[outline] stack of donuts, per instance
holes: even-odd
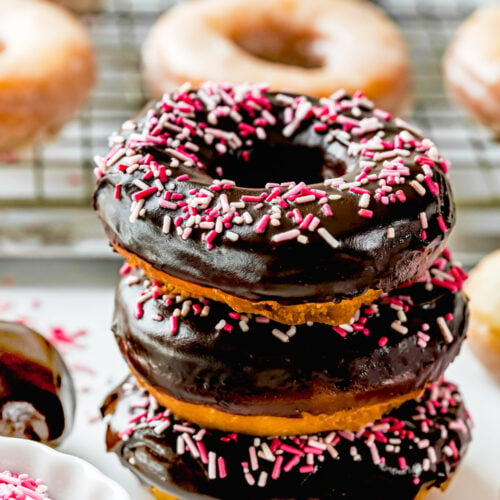
[[[96,159],[97,185],[93,202],[113,248],[126,259],[117,288],[113,330],[132,375],[108,397],[102,409],[108,420],[107,446],[161,498],[277,499],[376,498],[412,499],[435,487],[446,488],[470,441],[471,421],[456,387],[441,377],[464,341],[468,315],[462,285],[467,275],[452,259],[446,245],[456,217],[447,173],[448,165],[433,142],[408,123],[373,105],[360,91],[350,96],[341,90],[325,99],[271,91],[264,85],[205,83],[193,89],[188,84],[168,93],[110,137],[110,153]]]

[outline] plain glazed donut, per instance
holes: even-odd
[[[152,283],[136,270],[125,273],[117,288],[113,329],[122,354],[141,384],[163,404],[180,416],[205,427],[257,435],[291,435],[337,429],[356,430],[407,400],[418,396],[430,381],[437,380],[458,353],[465,336],[467,320],[466,300],[460,292],[465,274],[460,268],[450,265],[446,257],[439,258],[420,282],[398,288],[360,310],[351,324],[337,327],[316,323],[287,327],[263,317],[237,314],[224,304],[204,299],[196,300],[174,295],[163,295],[159,284]]]
[[[421,398],[406,403],[383,418],[367,425],[356,434],[344,431],[287,437],[270,437],[262,438],[234,433],[208,430],[178,418],[144,391],[139,389],[131,378],[109,395],[102,409],[108,420],[106,440],[108,450],[117,454],[122,463],[146,483],[162,493],[157,498],[208,499],[230,500],[237,498],[257,500],[270,499],[337,499],[341,498],[383,500],[390,498],[401,500],[413,500],[433,488],[445,488],[463,457],[471,438],[472,422],[455,385],[444,381],[431,384]]]
[[[447,163],[430,140],[424,138],[406,122],[376,108],[360,92],[351,99],[342,92],[321,101],[303,96],[269,93],[255,85],[206,84],[199,90],[182,89],[167,95],[136,120],[126,122],[120,132],[111,137],[113,147],[105,158],[96,158],[98,180],[93,202],[112,246],[133,264],[141,266],[147,275],[187,295],[223,301],[239,312],[262,314],[288,325],[314,321],[336,324],[347,323],[362,303],[370,303],[384,290],[390,290],[423,274],[444,247],[455,218],[454,206],[446,173]]]
[[[325,98],[338,88],[345,88],[350,94],[361,88],[379,106],[397,114],[407,109],[410,98],[410,77],[409,58],[405,42],[396,25],[379,9],[367,2],[351,0],[221,0],[199,0],[178,4],[163,15],[150,32],[143,48],[143,71],[146,84],[156,98],[189,80],[195,87],[207,80],[242,82],[268,82],[272,89]]]
[[[469,332],[471,348],[488,369],[500,383],[500,249],[483,258],[473,270],[466,289],[470,299],[471,318]]]
[[[55,135],[83,104],[94,82],[95,76],[93,51],[86,31],[82,24],[64,9],[42,0],[0,0],[0,150],[9,151]]]
[[[481,8],[463,23],[457,32],[444,58],[444,77],[447,88],[452,98],[459,104],[465,108],[479,121],[491,130],[496,136],[500,137],[500,10],[498,3]]]

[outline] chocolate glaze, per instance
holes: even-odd
[[[211,115],[199,93],[178,92],[153,105],[112,138],[116,146],[107,158],[100,160],[94,204],[110,242],[133,253],[169,275],[254,301],[275,300],[285,303],[336,301],[358,295],[370,288],[389,290],[420,275],[431,263],[446,243],[449,232],[455,221],[455,211],[449,184],[445,174],[446,164],[430,141],[415,135],[409,140],[402,120],[376,118],[369,101],[361,97],[324,100],[307,99],[324,118],[308,114],[289,137],[284,134],[286,110],[291,107],[274,94],[261,92],[255,86],[252,91],[268,106],[277,123],[262,125],[266,137],[263,141],[250,134],[251,145],[231,148],[224,155],[216,152],[217,138],[208,146],[201,131],[180,138],[181,147],[188,141],[200,149],[193,156],[194,167],[181,162],[177,168],[170,168],[174,154],[165,152],[164,142],[175,138],[171,127],[157,125],[163,110],[169,110],[168,123],[188,118],[198,124],[206,124]],[[187,207],[161,208],[159,201],[166,191],[181,197],[197,215],[206,215],[206,211],[221,205],[221,197],[226,196],[228,203],[241,203],[242,196],[268,197],[278,185],[264,187],[267,182],[309,182],[302,192],[323,191],[326,196],[304,204],[289,200],[281,208],[277,203],[289,188],[281,186],[282,195],[261,204],[247,201],[235,211],[249,213],[251,222],[226,221],[213,241],[209,234],[212,230],[203,228],[186,214]],[[362,170],[379,153],[390,154],[395,143],[399,146],[391,160],[397,160],[399,152],[408,172],[392,189],[391,197],[398,191],[407,201],[384,204],[374,198],[387,159],[376,157],[369,171],[376,178],[360,186],[370,194],[369,210],[373,212],[372,219],[358,215],[362,193],[353,192],[354,183],[366,175]],[[298,228],[298,223],[289,212],[299,208],[303,216],[312,214],[319,219],[318,224],[338,241],[338,248],[331,247],[317,230],[299,229],[309,242],[303,245],[296,239],[278,242],[273,239],[276,235]],[[152,160],[157,175],[156,163],[168,166],[172,171],[164,191],[145,196],[144,213],[131,223],[132,197],[145,188],[137,185],[138,180],[154,188],[159,179],[150,173]],[[375,132],[357,132],[358,128],[344,120],[376,120],[385,141],[378,151],[365,151],[359,142],[374,138]],[[240,123],[229,117],[221,117],[212,127],[241,136]],[[280,225],[267,225],[263,234],[255,232],[259,221],[272,210],[281,211]],[[245,123],[253,124],[255,116],[246,107],[248,95],[235,107]],[[201,209],[193,200],[203,187],[214,194],[212,201]],[[197,108],[191,114],[173,110],[172,105],[188,107],[187,101]],[[409,183],[418,179],[426,193],[419,195]],[[436,193],[430,191],[423,179],[430,171]],[[173,219],[167,235],[163,233],[165,215]],[[241,87],[226,87],[224,95],[241,92]],[[144,164],[137,169],[128,158],[140,158]],[[215,185],[221,177],[235,181],[236,187],[225,182]],[[424,212],[429,226],[424,228],[418,216]],[[325,215],[323,202],[330,206],[333,216]],[[117,160],[122,145],[129,155]],[[218,94],[209,84],[202,92]],[[394,238],[387,238],[388,227],[394,229]],[[121,192],[116,200],[116,186],[120,186]],[[315,127],[326,125],[326,129],[319,131]],[[433,167],[421,164],[422,158]]]
[[[40,334],[21,324],[0,321],[0,434],[31,439],[53,445],[58,444],[69,431],[73,425],[76,397],[71,376],[63,360],[53,345]]]
[[[338,498],[384,500],[388,498],[412,500],[419,491],[443,485],[452,475],[463,456],[470,441],[471,422],[456,386],[444,381],[433,383],[419,400],[410,401],[380,420],[368,425],[358,433],[327,433],[291,438],[259,438],[210,430],[200,432],[200,428],[193,424],[180,421],[150,398],[129,378],[127,382],[109,395],[102,410],[109,420],[106,437],[108,451],[114,451],[123,463],[148,484],[185,500],[200,498],[235,499],[315,499]],[[215,454],[216,461],[224,458],[227,477],[221,478],[220,469],[215,467],[215,477],[209,473],[211,454]],[[302,453],[294,467],[287,471],[287,465],[297,454],[281,448],[282,444],[290,446]],[[301,468],[307,465],[305,453],[310,451],[315,451],[312,471]],[[187,433],[195,449],[206,451],[209,460],[192,450],[183,439]],[[253,445],[257,452],[257,467],[252,467],[249,449]],[[269,447],[272,461],[262,459],[263,443]],[[132,425],[129,420],[140,412],[146,413]],[[257,486],[263,472],[268,475],[264,486]],[[144,402],[140,408],[131,409],[136,402]],[[374,453],[369,444],[372,439],[376,449]],[[243,467],[245,461],[249,470],[246,476]],[[175,424],[187,426],[191,431],[180,428]]]
[[[353,326],[335,327],[319,323],[291,327],[259,317],[235,314],[227,305],[213,301],[187,299],[177,296],[165,296],[136,270],[123,277],[117,288],[113,330],[126,361],[150,385],[178,399],[192,403],[204,404],[232,413],[246,415],[272,415],[293,417],[304,411],[311,413],[327,413],[389,399],[423,388],[429,382],[438,378],[458,353],[465,336],[468,314],[466,300],[461,291],[452,292],[446,286],[455,286],[459,291],[464,273],[443,257],[436,261],[422,281],[396,289],[361,310]],[[458,281],[437,282],[434,273],[443,271],[449,274],[450,268]],[[448,318],[446,323],[453,338],[447,343],[436,320]],[[400,308],[404,308],[403,334],[391,327],[401,316]],[[173,329],[172,316],[178,314],[178,327]],[[424,332],[430,338],[422,344],[420,338]],[[272,335],[276,329],[285,342]],[[293,335],[287,341],[286,331]]]

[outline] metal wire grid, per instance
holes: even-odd
[[[99,71],[99,82],[88,104],[76,119],[65,127],[57,141],[24,152],[17,158],[0,162],[0,209],[14,209],[20,207],[58,209],[49,211],[63,215],[64,209],[77,208],[87,217],[91,191],[94,184],[92,159],[95,154],[102,154],[106,147],[106,136],[122,122],[134,114],[146,101],[138,69],[140,64],[140,46],[150,27],[160,14],[174,2],[170,0],[102,0],[102,10],[82,18],[88,26],[97,51]],[[379,4],[398,22],[408,40],[412,52],[415,92],[413,119],[437,142],[444,155],[453,161],[452,177],[457,203],[464,208],[483,209],[500,206],[500,144],[493,142],[487,131],[468,120],[461,111],[450,104],[443,91],[441,79],[441,63],[443,52],[460,22],[484,1],[476,0],[378,0]]]

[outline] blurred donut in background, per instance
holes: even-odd
[[[491,130],[496,137],[500,139],[500,5],[496,4],[481,8],[464,22],[458,30],[448,49],[443,62],[443,69],[445,84],[450,97],[464,108],[480,122]]]
[[[65,9],[43,0],[0,0],[0,151],[12,151],[55,135],[84,103],[95,81],[95,67],[93,51],[86,28]]]
[[[152,28],[143,46],[143,75],[147,87],[153,96],[159,96],[189,80],[195,87],[207,80],[239,82],[268,82],[272,89],[320,97],[327,96],[340,88],[353,92],[360,89],[380,107],[399,114],[410,106],[410,64],[406,44],[397,26],[378,8],[364,1],[352,0],[208,0],[198,0],[178,4],[163,15]]]
[[[470,322],[468,332],[472,349],[488,370],[500,381],[500,249],[482,259],[472,272],[470,278],[466,284],[466,290],[470,298]]]

